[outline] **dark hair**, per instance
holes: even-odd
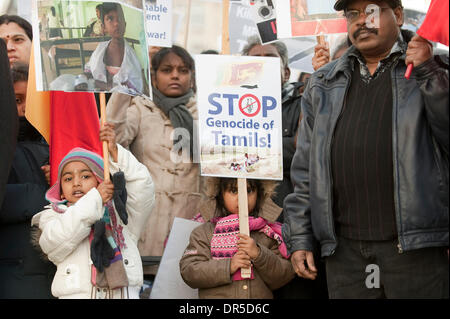
[[[28,65],[21,63],[15,63],[12,69],[11,70],[11,75],[13,82],[13,83],[22,82],[22,81],[26,82],[28,81],[29,67]]]
[[[172,45],[174,46],[168,48],[166,47],[161,49],[152,57],[151,62],[151,66],[154,72],[156,72],[160,66],[163,60],[169,53],[173,53],[180,57],[186,67],[190,69],[193,74],[195,70],[195,64],[194,60],[190,54],[183,48],[179,46],[175,45]]]
[[[226,211],[223,196],[225,191],[236,189],[237,191],[237,178],[219,178],[219,191],[215,198],[216,200],[216,204],[215,217],[226,217],[230,213]],[[262,204],[264,200],[264,188],[261,180],[253,179],[247,179],[247,187],[251,190],[257,192],[257,196],[256,203],[255,207],[252,212],[249,212],[249,216],[258,217]]]
[[[250,50],[254,47],[258,45],[272,45],[277,51],[280,57],[282,63],[282,67],[284,68],[288,68],[289,67],[289,63],[288,50],[286,44],[280,41],[273,42],[266,44],[262,44],[261,40],[260,40],[259,36],[255,35],[253,35],[247,39],[247,43],[244,47],[241,53],[242,55],[247,56],[249,55]]]
[[[9,15],[5,14],[0,16],[0,25],[7,24],[11,23],[11,22],[15,23],[24,30],[31,42],[33,39],[32,27],[31,25],[28,21],[19,16],[15,15]]]
[[[104,2],[101,6],[100,13],[101,11],[101,21],[104,25],[104,18],[108,13],[112,11],[116,11],[118,12],[121,7],[121,5],[117,3],[108,2]]]
[[[209,54],[218,55],[219,53],[218,51],[211,49],[207,49],[209,50],[205,50],[200,53],[203,54]]]

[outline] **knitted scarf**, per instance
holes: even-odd
[[[219,259],[232,258],[237,251],[237,244],[239,232],[239,217],[236,213],[222,218],[215,218],[210,221],[216,224],[211,241],[211,255],[213,259]],[[250,231],[257,231],[262,232],[267,236],[277,241],[279,245],[278,248],[281,254],[285,258],[289,258],[289,255],[281,234],[281,223],[271,223],[260,217],[256,218],[249,215],[249,225]],[[243,280],[240,269],[232,275],[232,281]],[[252,271],[251,279],[254,279],[253,269]]]
[[[194,96],[194,92],[190,89],[185,95],[175,98],[167,97],[156,88],[152,86],[153,94],[153,101],[163,112],[170,120],[172,125],[174,129],[178,128],[182,128],[186,129],[189,133],[189,146],[186,140],[179,136],[174,139],[174,145],[181,141],[183,148],[190,146],[191,157],[192,157],[193,147],[193,119],[192,115],[186,106],[190,98]]]

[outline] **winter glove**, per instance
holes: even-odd
[[[112,176],[112,180],[114,185],[114,190],[113,199],[115,206],[116,210],[122,221],[126,226],[128,222],[128,214],[126,210],[127,193],[125,177],[123,172],[119,171]]]
[[[91,243],[90,249],[91,253],[91,258],[94,265],[99,272],[103,272],[105,267],[109,266],[112,258],[114,257],[114,252],[106,237],[105,232],[105,222],[102,220],[98,220],[94,225],[94,234],[93,239]]]

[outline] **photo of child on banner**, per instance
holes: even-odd
[[[342,12],[336,12],[334,9],[335,0],[291,0],[287,1],[277,1],[276,6],[278,21],[278,38],[288,38],[343,33],[347,33],[347,24]]]
[[[136,3],[129,1],[80,1],[56,0],[50,9],[46,1],[34,0],[33,30],[38,35],[35,47],[37,91],[58,91],[73,92],[78,91],[101,92],[117,92],[133,95],[150,95],[151,91],[149,83],[149,60],[144,28],[144,17],[143,10],[135,7]],[[51,8],[59,20],[63,22],[64,26],[57,29],[60,36],[49,38],[45,18]]]
[[[282,180],[281,92],[275,82],[281,83],[280,74],[280,61],[276,58],[249,57],[217,55],[196,55],[196,71],[198,104],[204,106],[199,109],[199,142],[201,175],[206,176],[265,179]]]

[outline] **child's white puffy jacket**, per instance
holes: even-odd
[[[38,225],[42,233],[39,240],[39,244],[42,250],[57,267],[57,271],[52,284],[52,293],[55,297],[64,298],[90,298],[92,286],[91,281],[91,264],[89,236],[91,227],[95,222],[103,217],[104,210],[101,197],[97,189],[93,188],[74,205],[67,208],[62,214],[55,211],[49,206],[43,211],[35,215],[32,220],[32,225]],[[116,211],[116,218],[119,225],[123,227],[123,234],[126,247],[122,249],[123,261],[128,278],[129,286],[141,286],[143,282],[143,274],[141,258],[137,246],[138,241],[154,204],[154,185],[148,169],[135,158],[129,151],[118,145],[118,162],[114,163],[110,156],[110,169],[111,175],[120,170],[124,172],[128,197],[126,204],[128,215],[128,225],[124,225]]]

